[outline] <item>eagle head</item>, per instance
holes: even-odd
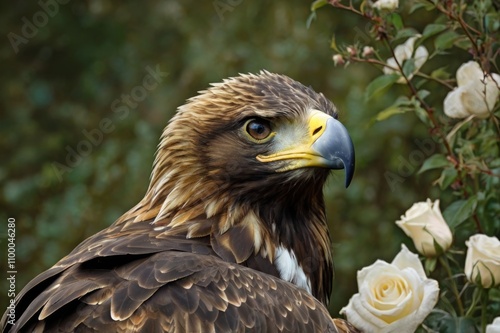
[[[262,71],[258,74],[240,75],[215,84],[181,106],[164,131],[155,160],[149,188],[143,200],[118,221],[151,221],[156,230],[168,235],[183,235],[187,238],[210,237],[211,244],[216,253],[225,260],[251,266],[250,262],[262,260],[272,264],[268,271],[306,289],[325,302],[328,298],[333,272],[329,237],[323,199],[322,188],[331,169],[345,169],[345,186],[349,186],[354,170],[354,151],[352,142],[345,128],[338,120],[335,106],[321,94],[285,76]]]

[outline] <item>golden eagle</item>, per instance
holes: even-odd
[[[349,324],[342,320],[332,320],[326,308],[332,288],[333,268],[330,237],[327,227],[322,189],[331,169],[345,169],[347,187],[354,173],[354,148],[346,129],[338,120],[335,106],[321,94],[285,76],[262,71],[257,75],[241,75],[213,85],[181,106],[164,131],[156,155],[149,187],[143,199],[109,227],[85,240],[50,269],[37,276],[16,297],[15,322],[5,313],[1,323],[4,332],[342,332],[350,331]]]

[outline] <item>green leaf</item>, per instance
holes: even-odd
[[[309,29],[312,23],[312,21],[314,21],[315,20],[317,16],[315,11],[314,11],[312,12],[311,12],[306,22],[306,28]]]
[[[418,174],[422,173],[428,170],[450,166],[451,166],[451,164],[447,159],[445,155],[441,154],[435,154],[426,159],[423,164],[419,171],[416,173]]]
[[[313,11],[313,12],[322,7],[328,4],[328,1],[326,0],[315,0],[311,5],[311,11]]]
[[[368,85],[366,89],[365,96],[365,100],[369,100],[374,96],[379,93],[393,85],[400,77],[400,75],[396,74],[390,74],[388,75],[383,75],[376,78],[371,82]]]
[[[496,302],[500,303],[500,289],[496,288],[492,288],[491,290],[490,288],[489,297],[490,301],[495,302]]]
[[[472,43],[469,38],[468,38],[464,36],[460,36],[454,43],[454,45],[464,50],[470,50],[472,47]]]
[[[409,12],[410,14],[414,12],[416,10],[423,7],[425,10],[430,11],[434,9],[435,7],[435,6],[432,2],[428,1],[423,1],[417,0],[416,2],[411,8]]]
[[[377,121],[381,121],[386,119],[392,117],[393,115],[405,113],[413,110],[411,102],[406,96],[399,96],[393,104],[387,108],[379,112],[376,116],[371,119],[370,123],[372,124]]]
[[[433,272],[436,266],[437,260],[436,256],[431,258],[426,258],[425,261],[425,270],[428,276],[429,275]]]
[[[406,96],[399,96],[393,104],[393,106],[411,106],[413,105],[411,100]],[[499,161],[500,163],[500,159],[499,157]]]
[[[389,118],[395,115],[405,113],[412,110],[409,108],[403,108],[393,105],[381,111],[380,111],[374,119],[374,120],[379,121],[381,121]]]
[[[406,28],[398,30],[395,37],[394,36],[394,40],[405,39],[415,36],[420,33],[419,32],[413,28]]]
[[[367,7],[367,0],[363,0],[360,5],[359,8],[360,11],[364,16],[365,12],[365,7]]]
[[[408,78],[415,72],[416,68],[415,63],[415,59],[413,58],[409,58],[411,59],[406,60],[403,65],[403,72],[406,76]]]
[[[444,80],[450,78],[450,72],[449,74],[446,70],[447,66],[436,69],[432,72],[430,76],[433,78],[439,79],[443,79]]]
[[[460,317],[456,319],[457,326],[456,324],[456,328],[457,328],[456,332],[464,333],[468,333],[479,332],[474,322],[474,318],[464,317]]]
[[[430,93],[429,91],[424,89],[420,89],[417,93],[417,96],[421,99],[423,100],[424,99],[431,94]]]
[[[425,4],[423,3],[418,3],[418,2],[414,4],[413,5],[410,9],[409,14],[413,13],[415,11],[420,8],[425,8]]]
[[[449,225],[452,229],[456,228],[473,215],[477,205],[477,198],[475,195],[468,198],[470,199],[456,201],[447,207],[443,213],[443,216]]]
[[[391,22],[396,29],[399,30],[403,29],[404,25],[403,26],[403,21],[400,15],[396,13],[391,13],[388,17],[388,21]]]
[[[306,27],[309,29],[312,23],[312,21],[316,19],[316,10],[328,4],[328,1],[326,0],[315,0],[311,5],[311,13],[308,18],[306,23]]]
[[[473,333],[477,332],[477,330],[473,318],[463,317],[454,317],[451,316],[444,318],[440,324],[440,328],[439,332],[444,333]]]
[[[491,12],[486,14],[484,18],[484,24],[486,31],[492,34],[498,30],[500,29],[500,13],[498,10],[495,12]]]
[[[420,120],[425,124],[428,126],[433,126],[432,123],[429,118],[427,111],[424,109],[418,104],[414,103],[414,107],[415,113]],[[412,102],[414,99],[415,98],[412,98]]]
[[[448,28],[447,27],[447,26],[443,24],[430,24],[426,26],[422,34],[422,39],[426,39],[443,31]]]
[[[330,48],[339,53],[340,53],[340,52],[337,46],[336,41],[336,37],[337,36],[333,35],[330,43]]]
[[[456,169],[452,167],[448,168],[443,169],[441,176],[438,182],[440,185],[441,189],[445,189],[451,185],[454,182],[458,175],[458,173]]]
[[[436,49],[439,50],[445,50],[451,48],[455,42],[456,41],[460,38],[460,35],[454,31],[449,30],[441,34],[435,39],[434,44]]]

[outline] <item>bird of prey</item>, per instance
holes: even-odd
[[[354,330],[346,321],[331,318],[326,308],[332,287],[333,267],[330,236],[327,226],[322,188],[331,169],[345,169],[345,186],[349,185],[354,171],[354,148],[347,131],[338,120],[335,106],[321,94],[285,76],[262,71],[258,74],[240,75],[215,84],[181,106],[162,134],[154,163],[149,187],[143,199],[110,226],[87,239],[52,267],[29,282],[16,298],[15,319],[5,313],[0,326],[4,332],[318,332],[349,332]]]

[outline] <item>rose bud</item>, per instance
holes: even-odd
[[[439,208],[439,199],[432,203],[430,199],[426,199],[428,201],[415,203],[396,223],[413,241],[418,252],[427,257],[432,257],[441,254],[440,252],[445,251],[451,246],[452,240],[452,234],[450,229],[443,217]]]
[[[337,54],[333,56],[333,59],[335,66],[340,65],[346,64],[345,63],[345,62],[342,56],[343,55]]]
[[[368,57],[374,54],[374,48],[370,46],[364,46],[363,49],[362,56],[364,57]]]
[[[471,282],[479,284],[485,288],[489,288],[500,285],[500,242],[498,238],[494,237],[489,237],[483,234],[477,234],[470,237],[466,244],[468,248],[466,256],[465,267],[465,274]]]

